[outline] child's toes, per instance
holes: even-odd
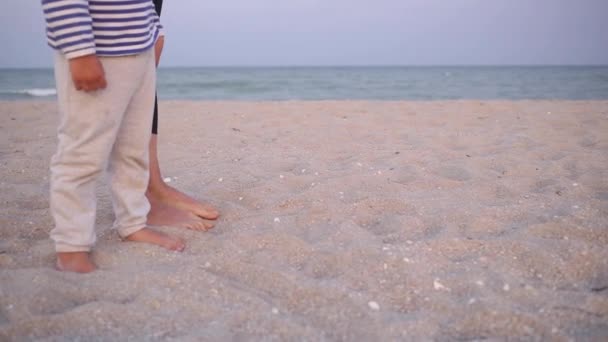
[[[175,241],[172,241],[168,247],[168,249],[175,251],[181,252],[185,249],[185,245],[186,246],[184,241],[180,239],[172,239]]]

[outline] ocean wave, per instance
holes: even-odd
[[[20,95],[34,97],[48,97],[57,95],[56,89],[52,88],[33,88],[31,89],[14,90],[0,91],[0,94],[16,96],[14,95]]]
[[[22,90],[18,93],[36,97],[44,97],[55,96],[57,93],[56,89],[52,88],[35,88],[31,89],[28,89]]]

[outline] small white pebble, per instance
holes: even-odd
[[[211,263],[210,262],[206,262],[204,265],[205,268],[207,268],[211,267]]]
[[[476,299],[475,298],[471,298],[468,302],[469,305],[471,305],[475,303],[476,301]]]
[[[404,256],[403,261],[407,263],[412,263],[412,262],[409,258],[405,257]]]
[[[388,266],[385,262],[383,265],[384,270],[387,270],[388,268]]]
[[[478,280],[477,282],[476,280],[476,284],[479,286],[483,287],[485,284],[482,280]]]
[[[218,181],[219,182],[223,182],[223,178],[219,178]]]
[[[387,251],[391,249],[390,248],[389,246],[383,246],[382,249],[383,251]]]
[[[169,177],[167,177],[163,179],[165,183],[169,183],[173,180]]]
[[[505,291],[509,291],[510,289],[510,285],[508,284],[504,284],[503,289]]]
[[[572,186],[577,187],[578,185],[578,183],[573,183]]]
[[[301,172],[301,173],[305,173],[306,171],[306,169],[302,169]]]
[[[450,289],[445,286],[441,283],[440,284],[439,279],[435,279],[433,283],[433,286],[435,290],[441,290],[450,291]]]
[[[272,308],[272,313],[276,315],[280,312],[279,311],[277,308]]]
[[[317,172],[315,172],[315,175],[318,176],[320,174]]]
[[[282,180],[284,177],[282,174],[278,176],[281,178]]]
[[[243,197],[239,197],[239,199],[237,200],[242,201],[243,199]]]
[[[377,174],[380,175],[382,174],[382,171],[379,170],[378,172],[377,170]]]
[[[362,167],[363,165],[363,164],[359,162],[355,163],[358,165],[356,166]]]
[[[370,301],[368,304],[369,307],[373,310],[377,311],[381,308],[380,307],[378,303],[374,301]]]
[[[279,223],[280,222],[280,218],[276,217],[275,216],[274,221],[275,223]]]

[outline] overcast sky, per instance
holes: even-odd
[[[491,64],[608,64],[608,0],[216,0],[164,0],[162,21],[168,33],[163,66],[268,65],[432,65]],[[48,67],[52,61],[50,49],[46,45],[40,0],[1,0],[0,17],[0,67]]]

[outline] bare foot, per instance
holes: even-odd
[[[160,246],[169,250],[182,252],[185,248],[185,244],[183,240],[153,230],[148,228],[144,228],[126,237],[125,240],[130,241],[137,242],[141,242],[148,243]]]
[[[147,218],[147,222],[149,225],[160,226],[168,226],[185,228],[200,231],[204,231],[214,227],[214,223],[210,221],[204,220],[200,217],[195,215],[190,212],[179,209],[166,204],[155,199],[149,197],[151,208]]]
[[[88,273],[93,272],[96,268],[95,264],[91,260],[89,252],[58,252],[56,266],[57,270],[62,271],[81,273]]]
[[[169,206],[190,212],[204,219],[210,220],[214,220],[219,217],[219,213],[215,208],[208,204],[200,202],[184,193],[168,185],[164,184],[161,189],[148,190],[147,196],[151,202],[154,201],[161,202]]]

